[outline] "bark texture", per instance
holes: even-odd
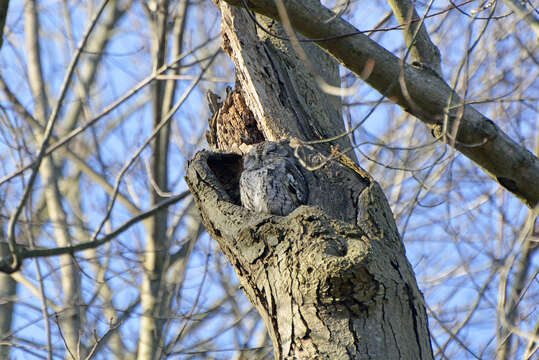
[[[328,39],[316,41],[317,44],[375,89],[432,128],[433,134],[449,144],[477,164],[491,177],[533,210],[539,203],[539,159],[504,133],[494,122],[480,113],[463,99],[427,64],[418,63],[414,66],[406,64],[340,17],[335,18],[333,12],[323,6],[317,1],[304,1],[282,0],[293,28],[308,39]],[[280,18],[276,2],[272,0],[248,0],[247,4],[251,10],[274,19]],[[241,7],[242,0],[225,0],[230,4]],[[257,61],[256,57],[243,62]],[[223,10],[224,22],[227,15]]]
[[[309,179],[309,198],[328,198],[327,189],[315,185],[314,179],[341,172],[352,180],[355,176],[356,184],[344,183],[334,184],[347,188],[357,199],[344,203],[322,203],[318,206],[300,206],[285,217],[250,210],[235,203],[219,179],[221,175],[237,172],[243,159],[239,155],[203,151],[197,154],[188,167],[186,179],[198,205],[207,230],[218,242],[232,264],[249,299],[257,308],[265,322],[273,342],[276,359],[433,359],[424,302],[407,259],[388,204],[378,184],[337,161],[329,161],[321,168],[312,172]],[[273,149],[290,155],[292,149],[287,142],[269,143]],[[330,210],[343,208],[345,212],[334,212],[335,217],[327,215]],[[338,195],[341,189],[336,188],[332,195]],[[302,171],[310,171],[302,166]]]
[[[326,93],[319,86],[321,81],[329,86],[340,87],[340,81],[337,62],[329,55],[320,50],[315,44],[310,43],[304,44],[304,50],[309,59],[309,64],[294,49],[290,42],[280,40],[270,36],[259,30],[245,11],[228,5],[221,0],[223,48],[236,64],[236,76],[241,87],[245,102],[253,114],[266,140],[277,140],[294,137],[304,140],[326,140],[314,146],[329,152],[332,146],[337,146],[342,150],[350,150],[351,146],[347,136],[342,136],[346,131],[342,120],[340,98]],[[276,33],[286,36],[281,24],[264,16],[259,16],[257,20]],[[347,154],[355,160],[354,152]],[[338,137],[331,142],[326,139]]]
[[[187,166],[186,181],[197,203],[206,229],[218,242],[233,266],[247,295],[264,320],[272,340],[276,359],[433,359],[424,301],[408,261],[389,206],[379,185],[349,157],[341,152],[350,148],[349,138],[340,135],[345,132],[338,99],[322,90],[331,91],[331,85],[338,85],[338,67],[334,60],[314,45],[305,46],[304,55],[289,43],[259,33],[245,11],[220,3],[224,48],[235,62],[238,80],[236,90],[227,92],[227,97],[220,106],[213,95],[208,96],[213,113],[207,138],[210,146],[220,152],[201,151]],[[270,19],[259,16],[257,20],[282,35],[286,34],[279,24]]]

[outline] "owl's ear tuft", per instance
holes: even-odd
[[[208,158],[207,162],[209,167],[230,197],[233,203],[240,206],[240,201],[239,182],[241,174],[243,170],[243,159],[240,155],[233,153],[212,153]]]

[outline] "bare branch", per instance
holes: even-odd
[[[438,76],[442,74],[441,69],[441,58],[439,49],[432,42],[429,36],[422,18],[420,22],[410,21],[419,17],[411,1],[409,0],[388,0],[389,3],[396,17],[401,25],[404,25],[404,34],[406,45],[410,50],[410,54],[414,60],[421,63],[437,72]],[[433,2],[429,1],[429,8]]]
[[[62,137],[56,142],[48,147],[44,154],[45,155],[49,155],[59,148],[63,146],[92,126],[115,109],[157,78],[157,77],[176,65],[180,61],[185,57],[195,52],[208,44],[205,42],[185,53],[180,55],[169,63],[147,77],[141,81],[121,97],[105,108],[100,114]],[[27,165],[22,167],[0,179],[0,185],[23,173],[27,170],[32,168],[36,165],[37,161],[36,159]]]
[[[73,254],[80,251],[88,249],[95,248],[112,240],[135,224],[153,215],[158,211],[171,205],[185,198],[190,192],[184,192],[173,197],[171,197],[161,202],[150,209],[131,218],[115,230],[112,232],[98,239],[71,246],[59,247],[42,249],[44,248],[28,249],[18,247],[18,254],[21,261],[28,258],[45,257],[56,256],[66,254]],[[10,256],[0,259],[0,272],[13,273],[14,269],[10,267]]]
[[[8,241],[12,252],[13,260],[12,266],[14,270],[19,268],[21,264],[17,256],[15,238],[15,225],[32,191],[33,186],[37,177],[41,163],[47,154],[47,145],[53,133],[54,126],[56,122],[61,107],[76,66],[88,39],[106,5],[109,0],[104,0],[91,21],[83,37],[75,55],[71,61],[65,76],[60,94],[55,107],[52,112],[47,122],[36,159],[33,163],[33,170],[23,195],[9,222],[8,229]]]
[[[514,0],[502,0],[505,4],[531,27],[535,34],[538,39],[539,37],[539,19],[535,15],[535,10],[532,6],[529,10],[521,4],[525,3]]]

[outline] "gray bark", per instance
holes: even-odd
[[[262,317],[272,340],[276,359],[433,359],[424,301],[408,261],[389,206],[380,186],[350,158],[340,151],[351,148],[347,137],[336,137],[330,141],[316,141],[344,133],[344,127],[337,99],[320,90],[328,84],[338,85],[338,69],[333,59],[314,46],[305,47],[306,55],[318,68],[306,69],[303,56],[288,43],[259,34],[245,12],[221,2],[224,49],[235,62],[238,81],[236,90],[229,92],[221,108],[214,109],[208,136],[211,146],[234,153],[201,151],[188,165],[186,180],[196,201],[207,230],[215,238],[235,269],[243,289]],[[282,35],[284,31],[267,18],[259,17],[259,21]],[[256,129],[246,124],[256,120]],[[237,134],[239,128],[250,134]]]
[[[403,31],[406,45],[410,50],[410,54],[413,59],[436,72],[440,76],[442,75],[441,66],[441,58],[439,49],[431,41],[424,23],[416,21],[419,17],[411,1],[409,0],[387,0],[393,11],[393,12],[399,23],[404,25]]]
[[[390,208],[378,184],[338,161],[327,161],[322,168],[312,171],[296,162],[306,178],[309,188],[308,206],[300,206],[285,217],[250,210],[237,204],[221,183],[228,179],[222,176],[237,172],[243,159],[238,155],[202,151],[188,165],[186,180],[198,204],[206,229],[218,242],[232,264],[249,299],[256,306],[266,325],[273,343],[275,359],[433,359],[424,302],[405,254]],[[278,143],[263,143],[256,147],[271,147],[293,162],[293,151],[286,141]],[[344,189],[353,198],[347,202],[318,201],[317,206],[312,206],[317,200],[340,194]],[[335,186],[334,192],[329,193],[320,183]]]
[[[487,174],[533,210],[539,203],[539,159],[525,148],[514,141],[491,120],[466,103],[444,80],[427,66],[419,63],[414,66],[406,64],[344,20],[338,17],[329,22],[324,20],[333,18],[334,14],[317,1],[303,1],[283,0],[292,25],[302,35],[311,39],[328,39],[316,41],[318,45],[358,76],[405,111],[415,116],[430,127],[435,136],[448,143],[483,169]],[[274,19],[279,19],[279,13],[275,2],[268,0],[249,0],[248,4],[251,10]],[[236,6],[242,6],[241,0],[222,0]],[[246,61],[258,61],[258,57]]]
[[[247,105],[252,112],[266,140],[277,140],[294,137],[304,140],[323,140],[324,142],[314,145],[322,150],[330,151],[333,145],[344,151],[349,151],[352,147],[347,136],[339,136],[346,132],[341,116],[340,98],[323,92],[318,84],[322,81],[336,87],[340,86],[338,63],[312,43],[302,44],[309,59],[307,64],[290,43],[269,36],[258,29],[244,11],[220,2],[222,17],[223,48],[236,64],[236,75]],[[268,18],[261,16],[257,19],[278,34],[287,36],[280,24]],[[354,152],[348,152],[349,156],[355,159]],[[332,141],[326,140],[334,137],[340,137]]]

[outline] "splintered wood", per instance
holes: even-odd
[[[241,89],[237,85],[236,89],[232,90],[227,89],[227,96],[223,103],[212,116],[209,121],[209,131],[207,135],[208,142],[211,148],[229,152],[241,153],[241,146],[255,144],[265,140],[263,135],[258,126],[253,114],[246,104],[242,94]]]

